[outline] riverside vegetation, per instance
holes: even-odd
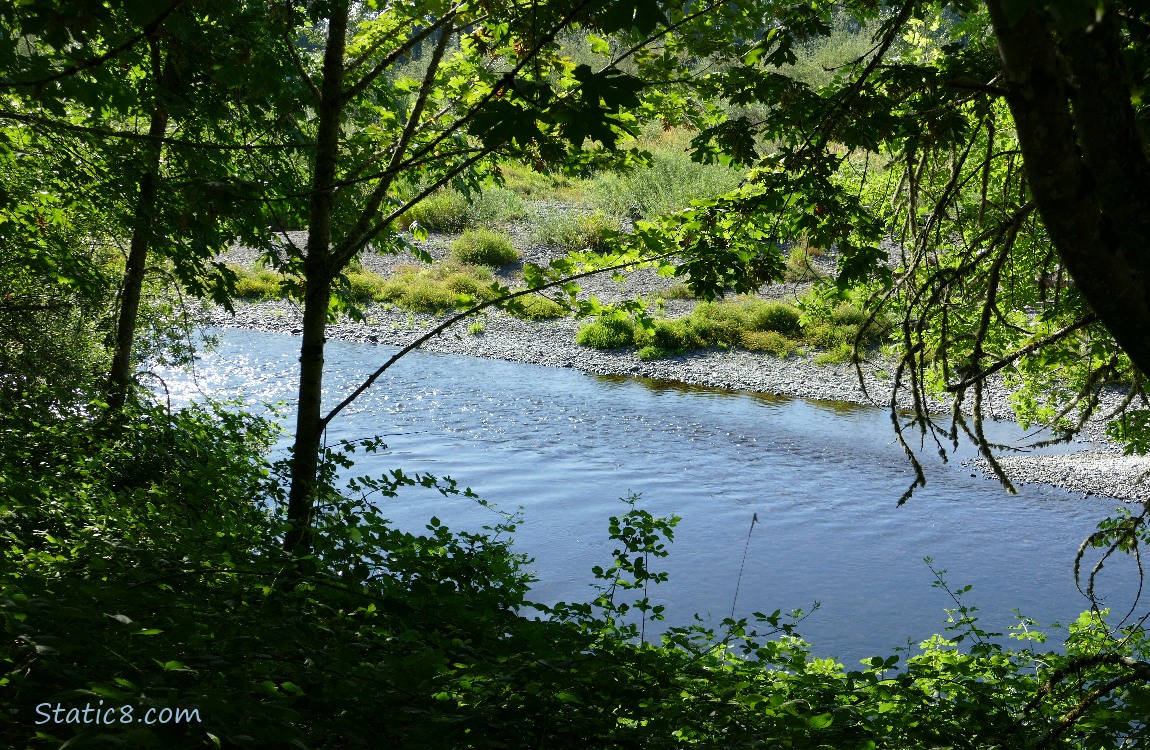
[[[456,235],[444,260],[431,265],[399,264],[380,274],[357,264],[345,273],[348,296],[361,303],[381,303],[416,312],[441,315],[500,297],[503,282],[520,283],[506,268],[521,259],[514,245],[516,236],[558,258],[562,253],[605,250],[627,223],[689,208],[692,201],[713,198],[738,185],[738,170],[691,161],[688,152],[689,131],[657,128],[637,140],[635,147],[650,153],[650,164],[622,173],[607,169],[585,177],[553,180],[536,173],[534,179],[510,162],[497,165],[503,186],[477,190],[470,198],[451,188],[431,194],[403,223],[448,237]],[[661,314],[664,299],[697,300],[684,284],[663,286],[637,316],[608,310],[584,326],[575,339],[580,345],[602,349],[634,347],[645,360],[711,347],[737,347],[784,357],[810,352],[818,364],[847,361],[877,350],[894,328],[891,320],[874,321],[853,301],[829,301],[809,284],[828,276],[815,262],[824,252],[799,238],[788,256],[783,280],[794,286],[790,302],[759,300],[751,296],[701,303],[684,316],[671,319]],[[255,299],[289,297],[296,287],[286,275],[266,269],[233,264],[237,297]],[[526,319],[541,320],[569,315],[575,310],[558,299],[531,292],[507,312]],[[371,317],[366,309],[355,314]]]
[[[449,310],[518,295],[601,316],[580,335],[658,355],[694,346],[752,346],[780,354],[810,345],[840,357],[876,342],[893,314],[901,369],[915,391],[975,388],[975,438],[981,373],[1017,362],[1025,414],[1063,416],[1036,385],[1069,377],[1069,399],[1125,377],[1134,404],[1147,365],[1140,341],[1102,327],[1127,305],[1135,331],[1140,307],[1061,284],[1067,222],[1088,220],[1048,204],[1050,180],[1024,178],[1017,139],[1036,135],[1024,108],[1001,84],[989,50],[998,31],[1012,82],[1023,65],[1049,65],[1100,85],[1074,88],[1074,96],[1120,94],[1131,120],[1146,111],[1122,74],[1098,82],[1094,65],[1144,65],[1146,11],[1133,3],[1101,3],[1082,21],[1067,2],[1052,17],[1043,3],[878,4],[609,2],[490,4],[176,2],[162,7],[116,1],[15,4],[0,9],[0,244],[0,745],[11,747],[792,748],[1145,748],[1150,741],[1150,650],[1143,618],[1091,608],[1054,645],[1025,617],[1010,634],[984,633],[962,587],[946,588],[955,603],[942,634],[926,635],[917,649],[846,666],[820,657],[784,612],[655,632],[665,612],[648,598],[674,537],[675,519],[652,517],[633,497],[605,524],[616,551],[592,572],[599,586],[587,602],[531,605],[529,576],[510,545],[514,516],[481,531],[451,531],[431,513],[422,533],[399,532],[377,502],[403,491],[471,496],[450,479],[422,474],[353,475],[355,454],[383,449],[377,440],[327,445],[320,398],[327,319],[369,297],[412,309]],[[231,303],[236,293],[281,294],[285,287],[304,304],[299,396],[289,458],[268,459],[279,428],[231,403],[170,410],[145,362],[152,357],[189,361],[198,302]],[[579,299],[564,278],[645,263],[669,270],[672,257],[700,304],[682,318],[650,319],[639,304],[608,309]],[[540,243],[605,251],[523,268],[523,286],[512,292],[495,263],[512,258],[496,233],[527,216],[525,199],[591,203],[589,211],[554,213],[529,231]],[[708,297],[752,292],[785,275],[784,240],[837,251],[838,273],[798,307],[744,296],[718,303]],[[197,707],[199,721],[168,725],[38,722],[41,707]],[[472,229],[453,262],[377,276],[362,268],[366,249],[427,255],[412,238]],[[1140,150],[1096,148],[1098,139],[1138,129],[1087,129],[1083,160],[1121,154],[1133,186],[1117,191],[1132,233],[1144,241]],[[1108,557],[1149,542],[1144,512],[1109,519],[1083,546]],[[237,237],[268,262],[250,275],[215,259]],[[873,238],[903,226],[905,257],[882,264]],[[1121,418],[1119,436],[1146,451],[1137,409]],[[293,247],[276,243],[268,226],[307,227],[307,240]],[[621,148],[649,120],[648,154]],[[818,265],[805,250],[792,258],[796,279]],[[1115,210],[1078,190],[1090,217]],[[690,138],[697,168],[680,144],[661,153],[656,143]],[[1096,116],[1106,108],[1076,100],[1075,117]],[[1091,174],[1103,197],[1112,186],[1103,168]],[[1121,292],[1144,277],[1127,273],[1112,287]],[[1010,54],[1034,39],[1028,63]],[[1069,65],[1049,61],[1052,38]],[[1126,224],[1112,235],[1122,260]],[[1094,248],[1103,271],[1115,253]]]

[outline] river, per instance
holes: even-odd
[[[403,360],[332,425],[328,441],[381,436],[390,448],[357,463],[357,476],[396,468],[451,476],[505,510],[523,509],[515,548],[533,558],[536,602],[577,601],[590,597],[591,566],[609,563],[608,516],[627,510],[619,499],[634,491],[651,513],[682,517],[665,567],[671,578],[652,592],[652,600],[668,605],[668,623],[685,625],[696,612],[716,623],[730,614],[745,551],[746,561],[735,608],[737,616],[822,605],[798,629],[819,656],[837,656],[849,664],[942,630],[951,600],[922,559],[929,556],[953,588],[972,585],[963,602],[978,608],[984,628],[1000,631],[1014,623],[1013,609],[1046,624],[1074,619],[1089,603],[1075,588],[1071,566],[1079,542],[1119,503],[1030,485],[1014,496],[959,463],[969,450],[944,464],[925,449],[928,483],[902,508],[895,503],[913,476],[893,436],[888,413],[868,407],[778,398],[644,380],[595,376],[572,370],[450,355],[413,354]],[[229,329],[219,331],[219,349],[202,357],[193,373],[166,372],[163,377],[175,403],[212,394],[258,404],[291,399],[295,390],[298,337]],[[497,519],[467,499],[447,499],[426,490],[385,501],[386,515],[402,527],[418,531],[433,514],[454,528],[476,529]],[[326,349],[327,387],[324,403],[333,404],[395,350],[389,347],[331,341]],[[1127,560],[1105,570],[1099,588],[1116,612],[1130,605],[1138,576]],[[1017,439],[1015,425],[994,424],[992,439]],[[760,518],[748,540],[752,516]]]

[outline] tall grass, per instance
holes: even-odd
[[[624,217],[631,220],[648,219],[687,208],[693,200],[704,200],[716,197],[737,187],[743,175],[738,171],[719,164],[704,165],[692,160],[680,135],[640,143],[650,148],[652,159],[651,164],[623,173],[603,172],[589,181],[586,189],[588,205],[609,215]]]

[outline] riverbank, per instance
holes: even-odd
[[[853,364],[815,364],[813,355],[795,355],[788,358],[736,349],[700,351],[644,361],[632,350],[597,350],[575,345],[575,335],[582,322],[568,318],[543,321],[526,321],[492,310],[458,324],[420,345],[422,350],[577,369],[594,374],[658,379],[696,385],[815,400],[833,401],[890,408],[893,368],[889,362],[873,360],[862,363],[862,384]],[[1019,452],[999,459],[1011,480],[1019,484],[1048,483],[1075,493],[1132,501],[1150,500],[1150,483],[1139,481],[1150,472],[1150,457],[1127,457],[1105,439],[1100,422],[1091,422],[1078,441],[1075,452],[1037,455]],[[341,321],[328,327],[329,338],[402,347],[412,343],[445,319],[374,303],[365,309],[366,322]],[[237,301],[234,316],[219,308],[211,314],[211,325],[293,334],[302,332],[302,315],[298,305],[285,299],[254,302]],[[606,302],[654,293],[674,283],[645,269],[630,274],[623,283],[592,277],[583,284],[584,291]],[[984,414],[996,420],[1012,420],[1007,390],[996,382],[985,393]],[[807,289],[805,284],[780,284],[762,289],[762,296],[793,301]],[[364,267],[385,275],[410,259],[373,255],[364,257]],[[666,300],[668,315],[675,316],[687,313],[694,303],[688,300]],[[436,257],[443,253],[450,238],[434,238],[424,247]],[[546,249],[525,250],[524,261],[540,263],[549,260]],[[969,466],[994,481],[984,459],[969,462]],[[233,262],[251,262],[238,247],[228,258]],[[949,404],[934,402],[930,408],[941,413],[949,413]],[[909,399],[900,398],[900,408],[910,407]]]

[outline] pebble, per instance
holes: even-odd
[[[596,374],[646,377],[709,387],[890,408],[890,362],[868,361],[862,365],[865,393],[853,364],[815,365],[811,356],[778,357],[741,350],[698,351],[654,360],[640,360],[634,350],[597,351],[575,345],[575,335],[582,322],[570,319],[536,322],[523,321],[496,310],[480,314],[486,328],[481,334],[468,333],[469,319],[457,323],[454,331],[427,340],[420,348],[424,351],[457,354],[576,369]],[[1103,424],[1093,419],[1083,432],[1087,449],[1067,454],[1007,455],[997,460],[1015,484],[1049,484],[1086,497],[1150,502],[1150,457],[1127,457],[1104,437]],[[342,322],[329,326],[328,338],[405,347],[442,320],[434,316],[374,305],[365,310],[367,323]],[[301,335],[302,314],[297,304],[287,299],[255,302],[236,301],[234,315],[216,307],[210,314],[210,325]],[[607,302],[649,294],[674,282],[641,269],[629,275],[623,284],[598,276],[583,280],[583,291]],[[985,390],[983,411],[991,419],[1012,419],[1007,390],[998,381]],[[367,254],[362,261],[366,268],[384,274],[408,259]],[[805,285],[781,284],[763,288],[761,296],[791,300],[805,291]],[[251,263],[255,254],[237,246],[225,258],[230,262]],[[687,313],[691,301],[667,300],[667,312],[671,317]],[[993,478],[984,458],[963,462],[971,468]],[[424,246],[436,258],[446,253],[445,238]],[[935,400],[928,406],[938,413],[949,414],[949,405]],[[1107,393],[1103,403],[1119,401],[1120,393]],[[909,398],[899,398],[900,409],[912,406]],[[526,253],[533,262],[546,261]]]

